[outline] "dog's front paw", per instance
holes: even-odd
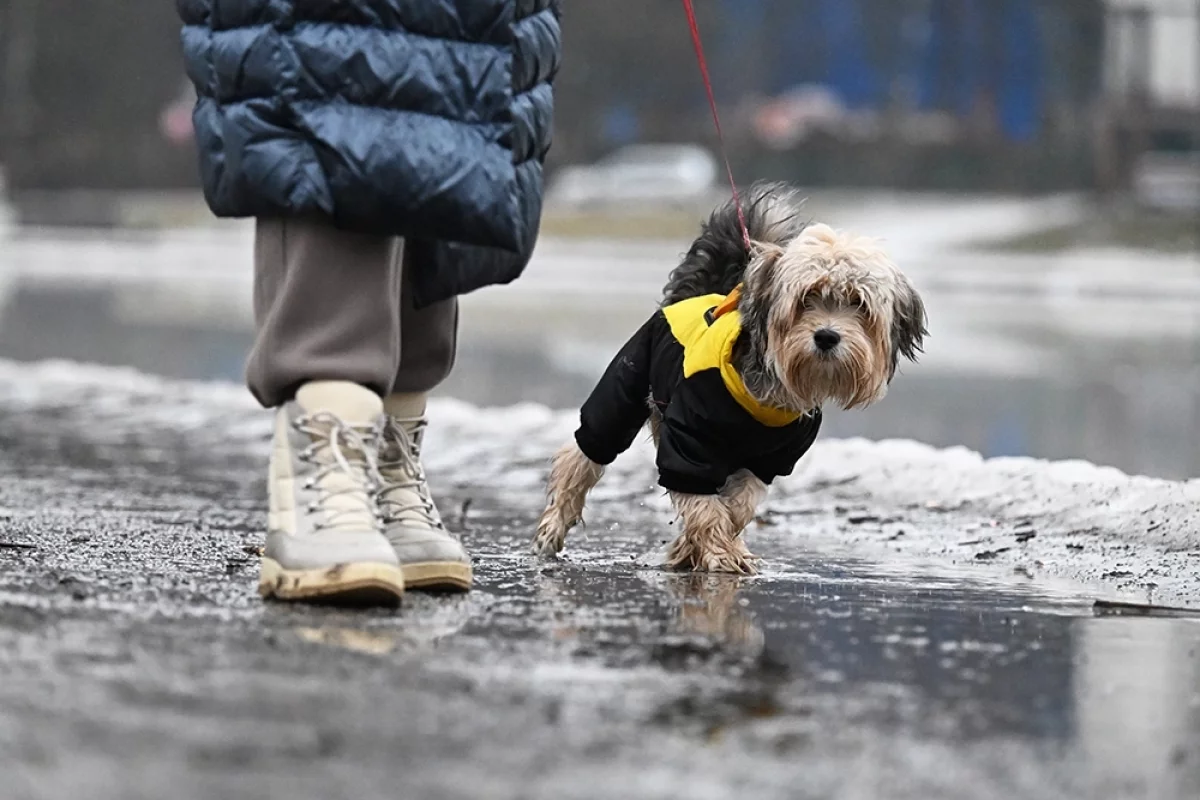
[[[736,539],[733,547],[718,545],[711,543],[698,543],[688,538],[686,534],[677,538],[670,547],[667,554],[667,566],[672,569],[752,575],[757,571],[753,562],[758,558],[746,550],[745,545]]]
[[[699,564],[697,569],[701,571],[750,575],[756,574],[757,570],[754,564],[755,556],[730,549],[722,551],[706,551],[699,554]]]
[[[735,552],[743,559],[752,563],[762,561],[761,557],[751,552],[748,548],[743,537],[739,535],[734,541]]]
[[[567,534],[571,526],[565,522],[558,509],[552,506],[546,509],[539,521],[533,543],[533,549],[536,554],[545,557],[550,557],[558,554],[563,549]]]

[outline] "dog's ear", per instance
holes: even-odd
[[[901,276],[894,301],[893,312],[893,322],[891,332],[892,355],[891,374],[895,373],[901,355],[915,363],[919,353],[923,352],[924,337],[928,334],[925,306],[921,297],[906,277]]]
[[[745,278],[747,282],[751,281],[757,286],[763,289],[767,288],[773,280],[775,265],[785,252],[783,247],[774,243],[757,241],[753,242]]]
[[[750,294],[764,311],[770,306],[774,294],[775,272],[777,263],[785,252],[783,247],[777,244],[755,241],[752,247],[750,260],[745,272],[742,283],[746,288],[745,294]],[[743,301],[741,307],[744,311],[747,304]]]
[[[751,259],[744,276],[744,287],[738,307],[742,315],[743,329],[748,330],[761,342],[765,343],[770,310],[773,304],[775,293],[774,289],[776,265],[784,253],[784,248],[774,243],[754,242]]]

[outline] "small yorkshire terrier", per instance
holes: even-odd
[[[659,484],[667,490],[683,524],[667,555],[669,567],[705,571],[754,573],[754,559],[741,538],[774,478],[789,475],[817,437],[823,403],[834,402],[847,409],[865,407],[883,398],[902,356],[915,362],[927,335],[924,303],[912,285],[874,241],[801,220],[799,194],[782,184],[756,184],[746,194],[745,219],[752,244],[744,242],[736,204],[729,202],[714,213],[666,284],[662,306],[620,350],[581,409],[581,423],[573,439],[555,455],[534,544],[537,553],[549,556],[562,550],[567,532],[581,521],[586,497],[611,462],[629,447],[647,420],[657,449]]]

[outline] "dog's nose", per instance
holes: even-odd
[[[816,331],[813,336],[815,345],[820,351],[825,352],[831,350],[838,345],[841,339],[840,334],[833,330],[827,328],[823,328]]]

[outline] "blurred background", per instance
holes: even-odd
[[[932,324],[927,359],[898,376],[888,400],[869,411],[830,415],[830,435],[911,438],[999,455],[1084,458],[1137,473],[1179,478],[1200,475],[1200,189],[1200,0],[699,0],[697,5],[738,182],[782,178],[806,188],[812,217],[884,239],[927,298]],[[168,376],[239,381],[250,334],[250,223],[212,220],[199,196],[190,118],[193,98],[183,76],[174,6],[162,0],[123,0],[120,7],[74,0],[0,0],[0,358],[28,361],[55,358],[128,366]],[[663,279],[697,231],[700,218],[729,192],[679,0],[608,0],[564,4],[564,54],[542,242],[524,280],[465,297],[460,365],[442,392],[486,405],[532,401],[562,408],[579,404],[621,341],[652,311]]]

